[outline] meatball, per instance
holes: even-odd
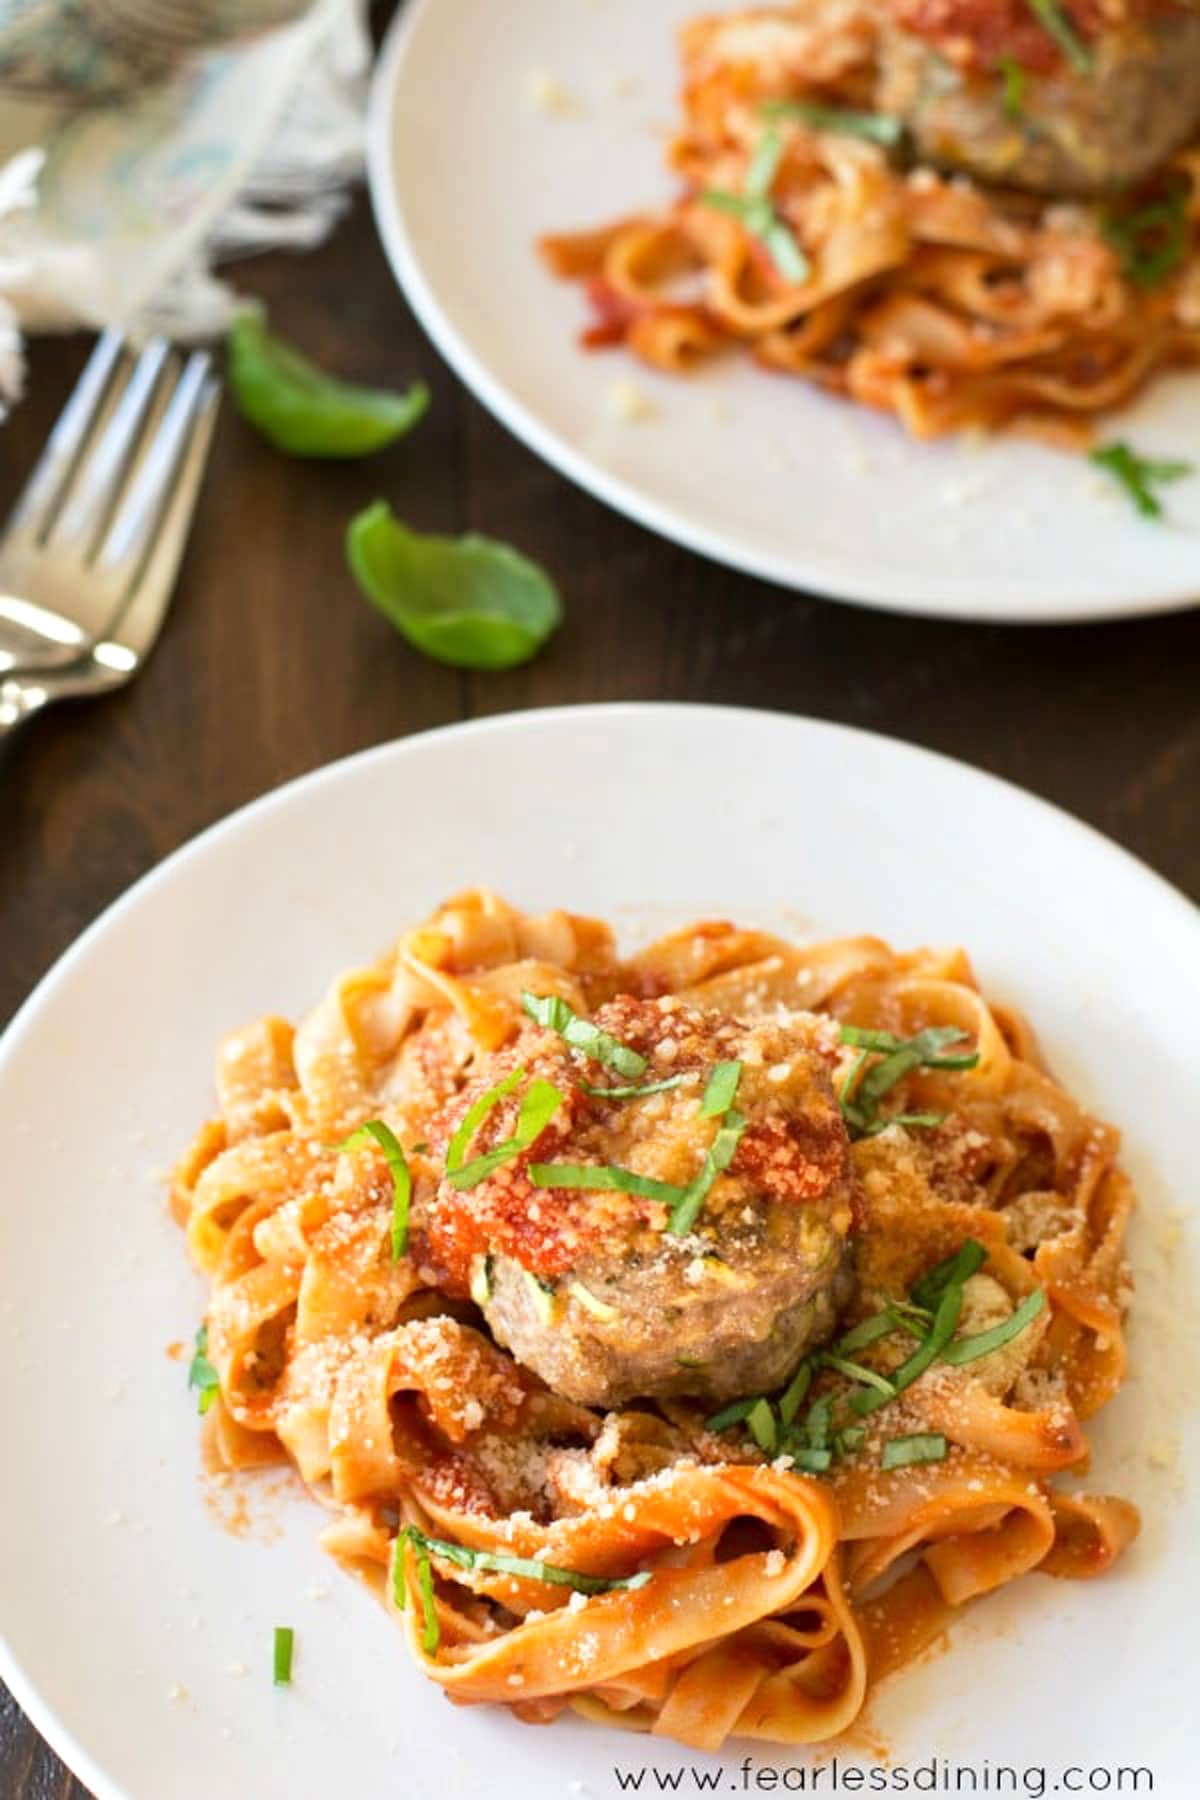
[[[1059,6],[1077,53],[1066,54],[1023,0],[888,0],[889,23],[881,33],[876,101],[879,111],[903,118],[919,156],[966,170],[982,178],[1037,191],[1086,196],[1138,182],[1155,170],[1200,128],[1200,10],[1133,0],[1100,10],[1084,0]]]
[[[829,1070],[836,1051],[828,1022],[800,1014],[752,1024],[690,1008],[670,997],[646,1001],[623,996],[599,1008],[591,1022],[645,1065],[635,1078],[615,1072],[548,1029],[527,1026],[515,1044],[491,1057],[438,1123],[434,1136],[443,1147],[472,1105],[507,1080],[511,1088],[483,1119],[467,1153],[485,1173],[467,1187],[444,1175],[427,1206],[424,1228],[430,1261],[448,1291],[471,1291],[498,1341],[559,1394],[585,1405],[613,1406],[637,1397],[697,1396],[713,1402],[780,1385],[810,1347],[830,1335],[851,1292],[850,1240],[859,1218],[859,1197]],[[540,1077],[563,1097],[535,1141],[490,1167],[479,1159],[516,1136],[521,1096]],[[549,1165],[619,1172],[615,1188],[591,1188],[578,1173],[556,1186]],[[691,1222],[678,1218],[678,1193],[706,1171],[712,1177]],[[717,1064],[733,1064],[720,1103],[708,1087]],[[650,1093],[606,1094],[595,1089],[652,1088]]]

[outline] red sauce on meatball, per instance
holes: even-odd
[[[846,1161],[845,1138],[832,1124],[827,1132],[810,1128],[807,1121],[772,1119],[748,1126],[740,1141],[729,1173],[748,1178],[777,1200],[798,1204],[819,1200],[844,1173]]]
[[[968,62],[979,69],[992,70],[1006,57],[1033,73],[1049,73],[1064,67],[1064,54],[1025,0],[889,0],[897,24],[936,45],[955,60]],[[1124,0],[1119,15],[1117,9],[1098,0],[1057,0],[1059,11],[1078,37],[1085,43],[1126,22],[1179,9],[1168,0]]]
[[[518,1068],[523,1082],[486,1112],[466,1151],[467,1162],[507,1142],[516,1130],[522,1094],[536,1077],[551,1084],[563,1098],[537,1139],[462,1189],[444,1174],[422,1221],[423,1247],[447,1292],[467,1294],[474,1258],[490,1252],[513,1261],[534,1275],[552,1279],[585,1262],[596,1249],[641,1252],[666,1229],[671,1199],[650,1199],[627,1191],[539,1187],[529,1177],[531,1163],[567,1163],[588,1167],[647,1168],[670,1187],[680,1188],[698,1174],[720,1122],[701,1113],[699,1103],[712,1069],[721,1061],[755,1051],[755,1067],[743,1064],[736,1104],[747,1122],[727,1175],[744,1186],[739,1209],[751,1198],[802,1206],[829,1200],[844,1215],[834,1228],[842,1232],[855,1223],[846,1133],[821,1060],[802,1041],[779,1036],[779,1026],[749,1024],[672,1002],[621,995],[597,1009],[594,1025],[643,1058],[644,1070],[634,1082],[672,1083],[647,1100],[595,1096],[580,1088],[582,1078],[598,1087],[621,1086],[621,1076],[568,1046],[551,1031],[525,1027],[516,1042],[487,1061],[467,1087],[445,1106],[429,1132],[441,1156],[472,1105]],[[768,1074],[763,1060],[767,1050],[792,1056]]]

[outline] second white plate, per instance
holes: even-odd
[[[1144,1536],[1113,1574],[1087,1584],[1028,1577],[955,1627],[952,1650],[886,1685],[871,1712],[897,1763],[1037,1768],[1151,1766],[1156,1800],[1186,1800],[1195,1790],[1194,1638],[1200,1595],[1197,1438],[1171,1450],[1196,1415],[1196,1232],[1168,1215],[1195,1192],[1194,1024],[1200,1013],[1200,923],[1180,897],[1097,835],[1003,783],[905,745],[811,721],[707,708],[626,706],[529,712],[417,737],[328,768],[238,814],[162,865],[97,923],[49,976],[0,1042],[0,1420],[0,1677],[100,1800],[312,1800],[329,1795],[421,1796],[423,1800],[615,1800],[620,1768],[662,1792],[691,1765],[726,1792],[786,1791],[810,1753],[734,1743],[721,1759],[575,1721],[537,1730],[489,1707],[456,1709],[416,1670],[386,1613],[316,1548],[322,1509],[289,1487],[268,1501],[255,1481],[214,1489],[199,1482],[196,1403],[166,1345],[189,1338],[205,1299],[151,1172],[172,1162],[211,1102],[212,1049],[222,1033],[264,1012],[302,1013],[338,971],[370,957],[444,895],[483,879],[531,909],[559,904],[612,917],[628,945],[692,916],[729,916],[806,936],[873,929],[901,944],[966,942],[989,991],[1029,1010],[1053,1067],[1088,1104],[1127,1127],[1126,1161],[1142,1200],[1130,1245],[1139,1288],[1131,1336],[1134,1379],[1095,1425],[1091,1486],[1127,1494],[1144,1508]],[[271,1688],[272,1628],[296,1630],[295,1685]],[[237,1522],[246,1507],[250,1529],[231,1536],[212,1514]]]
[[[795,588],[909,612],[1010,621],[1092,619],[1181,608],[1200,598],[1200,478],[1171,487],[1166,520],[1147,522],[1088,460],[1013,440],[967,449],[959,442],[913,445],[895,423],[732,359],[684,381],[648,372],[621,351],[589,355],[576,345],[585,310],[581,293],[547,275],[533,249],[538,234],[601,222],[669,196],[661,143],[675,116],[674,27],[703,7],[695,0],[530,0],[513,7],[468,0],[411,0],[393,30],[378,66],[369,133],[370,180],[379,227],[394,271],[428,333],[465,382],[507,426],[574,481],[650,528],[719,560]],[[1150,456],[1188,457],[1200,426],[1200,376],[1171,376],[1110,430]],[[619,378],[631,376],[652,410],[636,422],[618,416],[612,391]],[[548,78],[560,88],[560,110],[546,112],[530,102]]]

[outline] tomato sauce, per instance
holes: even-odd
[[[1008,57],[1030,72],[1044,75],[1062,69],[1065,59],[1062,51],[1025,0],[889,0],[897,23],[959,60],[966,58],[978,69],[993,70]],[[1058,9],[1067,25],[1084,44],[1121,22],[1097,0],[1057,0]],[[1177,9],[1161,0],[1124,0],[1123,19],[1131,20]]]

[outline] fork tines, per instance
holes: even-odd
[[[137,597],[144,620],[153,611],[155,632],[168,600],[178,558],[156,555],[163,533],[179,539],[180,485],[188,487],[182,525],[186,528],[205,457],[188,453],[199,434],[206,448],[218,389],[206,351],[182,355],[161,338],[154,338],[135,356],[112,329],[100,337],[0,538],[0,672],[30,664],[39,668],[79,657],[115,635],[123,613]],[[153,570],[154,595],[138,591]]]

